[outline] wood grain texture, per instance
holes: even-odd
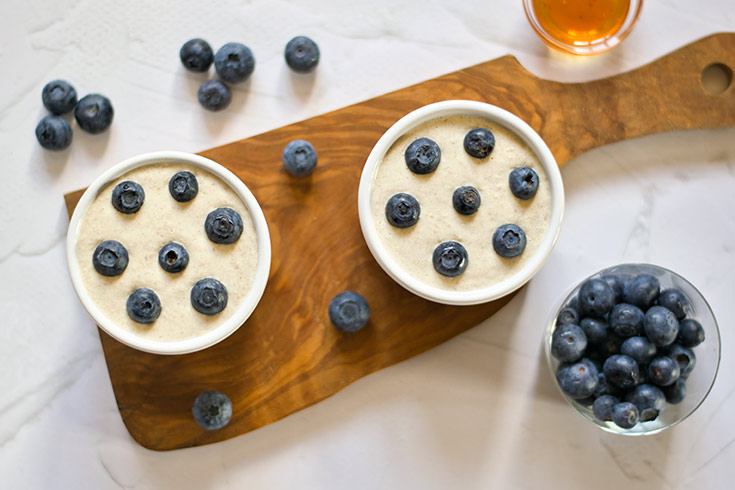
[[[407,112],[429,103],[449,99],[467,99],[489,102],[515,113],[537,130],[550,147],[560,165],[593,147],[662,131],[735,125],[735,89],[731,87],[721,95],[711,96],[702,89],[699,78],[703,68],[716,61],[735,68],[735,32],[707,37],[637,70],[607,79],[578,84],[565,84],[538,79],[523,69],[514,57],[506,56],[301,122],[200,153],[229,168],[246,183],[261,204],[271,232],[273,259],[270,277],[263,298],[250,319],[230,338],[204,351],[180,356],[158,356],[130,349],[99,330],[112,384],[123,420],[134,439],[147,448],[165,450],[212,443],[254,430],[328,397],[363,376],[419,354],[482,322],[509,301],[511,296],[480,306],[454,307],[435,304],[411,294],[392,281],[375,262],[362,237],[357,216],[357,190],[361,169],[372,147],[386,129]],[[358,333],[342,334],[330,325],[326,307],[333,296],[348,288],[367,296],[373,314],[367,327]],[[191,415],[191,406],[198,393],[211,388],[224,392],[233,400],[234,414],[229,426],[210,433],[198,427]],[[292,139],[308,139],[320,155],[316,172],[309,178],[292,178],[281,168],[281,150]],[[65,196],[70,214],[81,195],[81,190]]]

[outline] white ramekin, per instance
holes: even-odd
[[[117,164],[98,177],[83,194],[72,215],[67,235],[67,262],[73,286],[82,304],[94,321],[108,334],[119,341],[135,349],[156,354],[184,354],[204,349],[221,341],[237,330],[251,314],[262,297],[270,273],[271,249],[269,230],[262,209],[254,196],[244,183],[231,172],[214,161],[198,155],[181,152],[165,151],[144,154],[130,158]],[[229,186],[242,201],[250,214],[255,228],[258,250],[258,260],[254,280],[250,290],[235,312],[224,322],[212,330],[198,337],[172,342],[158,341],[142,338],[118,326],[101,312],[88,293],[82,280],[77,258],[76,247],[80,225],[89,207],[99,193],[109,184],[124,174],[137,168],[158,163],[180,163],[200,168],[219,178]]]
[[[424,106],[404,116],[389,128],[377,142],[368,157],[362,172],[358,195],[358,210],[362,233],[373,256],[386,273],[406,289],[423,298],[440,303],[454,305],[470,305],[488,302],[504,296],[518,289],[535,275],[548,257],[556,242],[560,230],[564,205],[564,193],[562,180],[555,158],[541,137],[525,122],[511,113],[498,107],[477,101],[457,100],[448,100]],[[388,150],[403,134],[432,119],[454,115],[479,116],[503,126],[518,136],[535,153],[544,169],[551,188],[551,216],[548,228],[541,245],[516,274],[501,282],[486,288],[463,291],[451,291],[438,288],[417,280],[396,263],[386,250],[376,232],[371,207],[372,186],[380,163]]]

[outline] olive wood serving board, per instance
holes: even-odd
[[[513,56],[505,56],[284,127],[200,153],[224,165],[242,179],[260,202],[270,228],[273,257],[269,281],[259,306],[239,330],[218,345],[192,354],[165,356],[135,351],[99,331],[115,396],[124,422],[133,438],[148,449],[165,450],[208,444],[249,432],[323,400],[360,378],[425,351],[484,321],[509,301],[512,295],[484,305],[458,307],[436,304],[409,293],[393,281],[375,262],[362,237],[357,214],[357,189],[363,164],[376,141],[401,116],[426,104],[449,99],[471,99],[495,104],[521,117],[542,136],[561,165],[588,150],[609,143],[663,131],[735,125],[735,89],[731,86],[718,96],[705,92],[700,79],[703,68],[719,62],[731,71],[735,65],[735,33],[721,33],[701,39],[634,71],[586,83],[560,83],[540,79],[527,72]],[[336,294],[349,288],[367,296],[371,310],[370,322],[362,331],[343,335],[330,324],[326,308]],[[205,431],[194,422],[190,409],[197,394],[210,388],[224,392],[233,401],[233,416],[228,426],[216,431]],[[316,148],[320,160],[312,177],[294,179],[281,168],[281,151],[293,139],[308,139]],[[69,214],[74,209],[82,190],[65,195]]]

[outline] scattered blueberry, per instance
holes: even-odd
[[[43,148],[50,150],[62,150],[68,148],[72,140],[72,131],[70,126],[65,119],[60,116],[52,115],[48,115],[41,120],[36,127],[35,132],[38,141]]]
[[[205,315],[212,316],[217,314],[224,310],[228,301],[228,295],[225,286],[219,281],[213,278],[203,278],[196,282],[191,290],[190,299],[192,306],[199,312]]]
[[[492,132],[484,128],[471,129],[465,136],[464,141],[464,150],[471,156],[479,159],[486,158],[493,151],[495,144],[495,138]]]
[[[162,247],[159,252],[158,259],[160,265],[166,272],[173,273],[178,273],[184,270],[188,264],[189,260],[189,256],[188,253],[184,247],[178,243],[174,242],[169,242]]]
[[[665,397],[662,391],[657,387],[647,383],[640,384],[626,393],[625,400],[632,403],[637,407],[640,414],[640,421],[643,422],[653,420],[664,410],[665,404]]]
[[[645,311],[651,306],[658,297],[660,288],[660,284],[657,278],[649,274],[640,274],[624,283],[622,299],[625,303],[631,304],[640,308]]]
[[[83,130],[93,134],[98,134],[107,130],[113,121],[114,111],[109,99],[103,95],[95,94],[89,94],[79,100],[75,108],[74,113],[75,118],[79,125]]]
[[[593,413],[595,417],[602,421],[608,421],[612,420],[612,408],[620,402],[616,397],[607,394],[597,397],[593,403]]]
[[[203,39],[196,38],[188,41],[181,46],[179,54],[182,64],[188,70],[194,72],[206,72],[214,61],[214,55],[211,46]]]
[[[598,381],[598,371],[592,363],[583,359],[575,363],[564,363],[560,364],[557,370],[556,375],[557,382],[564,393],[573,398],[578,399],[582,399],[588,397],[594,393],[597,387]]]
[[[455,209],[460,215],[472,215],[478,210],[481,203],[481,197],[479,191],[472,186],[467,185],[456,188],[452,197],[452,202]]]
[[[619,354],[615,354],[607,358],[604,362],[603,367],[603,371],[607,380],[619,387],[624,388],[629,388],[638,384],[640,380],[639,367],[635,360],[628,356]]]
[[[649,340],[659,347],[668,345],[674,342],[677,337],[679,329],[679,324],[674,314],[669,310],[661,306],[652,306],[646,313],[644,319],[644,330]]]
[[[120,212],[126,214],[132,214],[137,213],[144,203],[145,195],[143,188],[137,183],[133,181],[123,181],[115,186],[112,192],[111,203]]]
[[[282,154],[282,161],[285,169],[291,174],[297,176],[303,176],[311,174],[314,170],[317,163],[317,155],[315,149],[308,141],[302,140],[294,140],[287,144]]]
[[[180,171],[173,175],[169,181],[168,189],[171,195],[177,202],[187,202],[192,200],[198,193],[198,182],[196,177],[192,172],[186,171]]]
[[[492,241],[495,252],[503,258],[513,258],[518,256],[523,253],[526,245],[526,236],[524,231],[520,226],[513,224],[503,224],[496,229],[493,235]]]
[[[231,91],[222,81],[215,79],[211,79],[203,82],[199,88],[197,94],[200,105],[206,109],[214,112],[222,110],[228,107],[231,102]]]
[[[369,306],[366,299],[361,295],[352,291],[343,291],[334,297],[331,301],[328,308],[328,312],[330,320],[336,328],[344,332],[354,332],[360,330],[367,324],[370,314]]]
[[[680,377],[672,384],[668,386],[662,388],[666,401],[673,404],[677,404],[684,400],[686,396],[686,384],[684,378]]]
[[[99,274],[110,277],[122,274],[128,265],[129,258],[127,250],[120,242],[113,240],[105,240],[98,245],[93,253],[92,261],[95,269]]]
[[[677,343],[674,343],[666,350],[665,355],[674,360],[678,365],[680,369],[680,376],[684,378],[688,377],[696,365],[696,356],[692,350]]]
[[[556,328],[552,336],[551,349],[552,355],[557,359],[563,362],[572,362],[582,358],[587,346],[587,339],[584,332],[579,326],[568,324]]]
[[[679,321],[685,318],[690,309],[689,301],[680,289],[674,288],[670,288],[660,292],[658,299],[658,304],[673,312]]]
[[[385,208],[385,212],[386,218],[391,225],[398,228],[407,228],[416,224],[420,216],[420,205],[416,199],[411,195],[406,193],[399,193],[392,196],[387,202]]]
[[[589,279],[582,284],[579,291],[580,312],[584,315],[595,317],[602,317],[608,313],[613,307],[614,303],[614,292],[607,282],[597,279]]]
[[[705,340],[705,336],[704,329],[700,323],[693,319],[683,319],[679,325],[679,332],[677,338],[678,343],[685,347],[695,347]]]
[[[314,70],[318,64],[320,58],[320,54],[318,46],[314,41],[307,37],[303,36],[296,36],[287,43],[284,54],[287,65],[293,70],[300,73],[308,73]]]
[[[560,310],[559,314],[557,316],[557,324],[561,325],[566,324],[578,324],[579,320],[579,314],[577,310],[571,306],[567,306]]]
[[[617,334],[623,337],[630,337],[642,335],[643,331],[644,315],[640,308],[626,303],[619,303],[614,305],[610,313],[609,318],[610,328]]]
[[[670,357],[664,356],[659,356],[651,360],[648,366],[649,381],[659,386],[667,386],[672,384],[680,377],[680,367],[676,360]]]
[[[509,175],[509,186],[511,191],[516,198],[524,200],[527,200],[535,196],[537,192],[539,184],[539,179],[537,174],[533,169],[523,166],[512,170]]]
[[[464,272],[468,265],[468,254],[466,250],[460,243],[453,241],[447,241],[439,244],[434,250],[432,260],[435,270],[440,274],[446,277],[454,277],[458,276]]]
[[[159,299],[155,292],[147,288],[138,288],[129,295],[126,305],[126,309],[129,316],[135,322],[143,324],[149,324],[154,322],[160,315],[162,307]]]
[[[216,53],[214,57],[214,61],[216,72],[225,82],[238,83],[245,81],[251,75],[254,70],[255,60],[251,51],[248,47],[240,43],[234,42],[230,42],[221,47]]]
[[[243,229],[243,223],[241,217],[234,209],[223,207],[211,211],[206,217],[204,226],[208,237],[212,242],[220,244],[231,244],[237,241],[241,236]]]
[[[608,333],[608,325],[604,319],[585,317],[579,322],[579,326],[584,332],[589,344],[600,344],[606,340]]]
[[[625,429],[629,429],[635,426],[639,420],[639,411],[636,405],[630,402],[624,402],[617,403],[611,410],[611,420],[620,427]]]
[[[214,430],[222,428],[228,424],[232,415],[232,404],[229,398],[221,392],[215,391],[206,391],[199,394],[195,400],[192,409],[192,413],[195,420],[201,427],[207,430]]]
[[[55,80],[48,83],[43,87],[42,94],[42,100],[43,104],[52,114],[59,115],[72,111],[77,103],[77,94],[73,86],[64,80]]]
[[[408,167],[413,173],[422,175],[431,173],[435,171],[439,164],[441,159],[441,151],[436,142],[428,138],[422,137],[412,142],[405,151],[404,158]]]
[[[633,336],[625,339],[621,346],[620,350],[621,354],[631,357],[639,364],[648,364],[654,357],[657,351],[656,346],[645,337],[639,336]]]
[[[614,301],[616,304],[622,302],[622,294],[624,282],[623,278],[613,275],[606,275],[599,278],[608,283],[613,290],[614,294]]]

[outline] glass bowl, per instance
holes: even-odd
[[[720,334],[715,317],[708,303],[699,291],[688,281],[676,273],[656,265],[646,264],[621,264],[600,271],[586,278],[568,289],[555,304],[547,321],[544,337],[544,350],[553,379],[560,393],[574,410],[590,422],[603,430],[613,433],[633,436],[654,434],[673,426],[687,418],[700,406],[711,390],[717,374],[720,360]],[[551,343],[558,313],[565,306],[576,296],[581,286],[586,280],[607,275],[614,275],[630,278],[643,273],[650,274],[659,279],[661,290],[673,287],[680,289],[689,300],[690,308],[687,318],[692,318],[698,321],[704,329],[705,339],[702,343],[692,348],[696,358],[696,364],[686,381],[686,398],[678,404],[666,403],[664,409],[655,420],[637,423],[633,428],[624,429],[611,422],[600,421],[593,415],[591,404],[587,405],[566,395],[556,382],[556,371],[560,362],[551,355]]]
[[[591,55],[603,53],[615,47],[629,35],[640,14],[644,0],[619,0],[594,3],[589,1],[568,3],[560,0],[523,0],[524,9],[528,20],[533,29],[546,44],[553,48],[576,55]]]

